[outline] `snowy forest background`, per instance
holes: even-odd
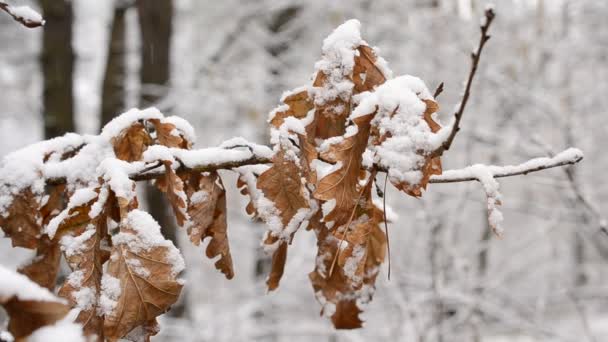
[[[497,18],[473,88],[473,95],[458,140],[444,159],[444,169],[460,168],[479,161],[488,164],[514,164],[573,146],[585,151],[585,160],[576,166],[500,180],[504,196],[505,234],[500,240],[489,233],[483,195],[476,184],[432,184],[421,200],[389,192],[386,200],[396,218],[389,226],[392,258],[391,281],[386,278],[386,264],[378,279],[378,292],[364,316],[365,328],[353,331],[335,331],[327,320],[320,318],[307,275],[313,269],[316,246],[312,232],[300,232],[291,250],[280,289],[266,296],[264,282],[270,262],[258,246],[265,226],[245,216],[246,198],[238,194],[235,177],[227,173],[229,231],[236,276],[228,282],[203,255],[203,250],[185,243],[186,235],[176,236],[187,260],[187,282],[178,309],[161,319],[162,330],[154,341],[349,341],[602,341],[608,339],[608,239],[603,218],[608,191],[602,170],[608,167],[604,145],[608,125],[606,87],[608,76],[608,2],[593,0],[496,0]],[[445,91],[439,98],[441,117],[446,123],[459,97],[469,64],[469,53],[477,40],[479,19],[487,2],[478,0],[237,1],[149,0],[147,21],[138,21],[138,7],[131,1],[43,0],[34,2],[12,1],[39,9],[51,24],[32,31],[14,23],[10,16],[0,16],[0,155],[67,130],[97,135],[103,122],[131,107],[156,106],[165,114],[185,117],[197,129],[197,147],[214,146],[231,137],[242,136],[254,142],[268,143],[267,114],[278,102],[282,92],[308,81],[324,37],[348,18],[360,19],[365,40],[378,47],[396,74],[411,74],[424,79],[430,89],[444,81]],[[9,239],[0,239],[0,264],[14,269],[33,256],[31,250],[11,249]],[[150,195],[150,209],[158,215],[169,208]],[[171,45],[162,43],[165,34]]]

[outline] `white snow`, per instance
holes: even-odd
[[[101,284],[101,293],[99,299],[99,304],[98,308],[99,314],[106,315],[111,314],[115,307],[122,291],[120,280],[110,275],[106,272],[104,272],[102,277]]]
[[[48,290],[31,281],[26,276],[10,270],[1,265],[0,266],[0,301],[8,300],[13,297],[16,297],[21,300],[42,301],[50,302],[65,303],[65,300],[57,297]]]
[[[28,6],[8,6],[6,9],[15,19],[24,21],[27,24],[37,24],[44,25],[45,21],[39,13]]]
[[[70,313],[66,317],[52,325],[45,326],[33,332],[27,339],[28,342],[86,342],[87,340],[83,334],[82,325],[77,323],[73,323],[75,318]]]
[[[173,124],[176,128],[182,134],[184,138],[192,144],[195,144],[197,139],[195,131],[191,124],[186,120],[178,116],[170,116],[161,120],[162,123],[168,123]]]
[[[64,251],[65,255],[68,257],[82,252],[86,247],[85,243],[93,236],[97,233],[96,229],[94,225],[89,224],[86,229],[83,233],[77,236],[67,235],[63,236],[60,241],[62,251]]]
[[[166,262],[171,264],[173,276],[179,274],[185,267],[185,263],[179,251],[170,240],[166,240],[162,235],[160,231],[160,227],[157,222],[153,219],[151,215],[144,211],[135,209],[130,211],[121,226],[131,229],[132,231],[125,231],[121,230],[118,234],[112,237],[112,241],[115,246],[123,244],[127,244],[130,250],[134,252],[141,250],[149,250],[155,247],[164,247],[167,251],[165,255]]]
[[[490,173],[494,178],[503,177],[507,175],[525,173],[540,168],[548,168],[557,166],[566,163],[573,163],[579,161],[584,157],[584,153],[580,150],[576,148],[570,148],[559,153],[553,157],[547,157],[535,158],[518,165],[497,166],[491,165],[485,166]],[[443,171],[442,175],[435,175],[431,177],[431,180],[438,181],[445,181],[472,178],[476,178],[476,176],[469,167],[461,169]]]

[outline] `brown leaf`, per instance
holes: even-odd
[[[25,275],[30,279],[41,286],[46,288],[52,291],[55,288],[57,275],[59,270],[59,266],[61,254],[59,246],[56,242],[50,240],[47,235],[43,235],[39,242],[35,258],[28,264],[20,268],[18,272]]]
[[[305,194],[305,189],[302,183],[302,178],[300,170],[295,161],[286,158],[285,151],[281,150],[273,156],[273,166],[260,175],[257,182],[257,186],[263,193],[265,198],[273,202],[274,206],[278,211],[280,219],[282,224],[281,231],[270,230],[263,244],[269,246],[278,244],[273,253],[271,273],[268,278],[267,282],[269,291],[277,288],[282,275],[286,259],[287,249],[287,244],[290,243],[300,222],[291,222],[296,216],[300,210],[309,208],[308,200]],[[285,235],[287,229],[291,230]],[[298,217],[295,219],[302,219]]]
[[[282,102],[289,107],[288,109],[281,111],[277,111],[274,116],[270,122],[275,128],[279,128],[283,124],[285,117],[294,117],[300,119],[304,118],[313,107],[312,101],[310,98],[307,90],[303,90],[296,93],[292,93],[284,98]]]
[[[206,249],[206,254],[208,258],[214,258],[220,254],[220,258],[215,262],[215,267],[219,270],[230,280],[234,275],[234,271],[227,234],[226,199],[225,190],[222,181],[216,171],[207,175],[194,173],[189,175],[186,184],[186,192],[188,199],[188,214],[190,215],[192,223],[188,229],[188,233],[192,242],[197,245],[206,238],[210,237],[211,239]]]
[[[103,320],[98,316],[96,311],[101,287],[102,267],[109,257],[107,251],[101,249],[101,241],[104,237],[103,233],[106,228],[106,214],[103,213],[86,224],[81,225],[77,230],[73,232],[73,237],[64,237],[64,245],[66,259],[72,271],[59,291],[59,295],[67,299],[72,307],[81,309],[75,321],[82,324],[85,335],[90,336],[96,335],[99,339],[103,341]],[[70,246],[76,239],[80,240],[78,247]]]
[[[331,137],[343,135],[345,131],[347,118],[351,110],[351,102],[350,97],[347,102],[338,96],[336,99],[324,102],[322,105],[315,104],[314,133],[313,138],[326,139]],[[328,80],[327,75],[322,72],[319,72],[316,77],[312,87],[322,88]]]
[[[405,181],[397,183],[393,182],[392,183],[396,188],[412,196],[417,197],[422,196],[422,190],[426,188],[432,175],[441,175],[442,171],[441,159],[438,157],[426,156],[424,165],[420,169],[423,175],[421,181],[417,184],[412,185]],[[435,101],[426,99],[422,100],[426,105],[426,109],[424,113],[424,119],[433,133],[435,133],[441,129],[440,125],[432,119],[432,114],[438,111],[439,107]]]
[[[52,186],[47,186],[48,192],[48,198],[45,204],[41,207],[40,211],[42,218],[42,225],[46,226],[52,218],[53,218],[63,210],[67,204],[66,197],[66,187],[63,183],[62,185]]]
[[[53,290],[56,284],[56,279],[59,269],[59,265],[61,254],[58,244],[50,240],[47,235],[42,235],[38,242],[38,246],[36,251],[36,255],[30,263],[20,268],[18,272],[23,274],[41,286]],[[49,193],[46,202],[40,210],[40,215],[42,219],[42,225],[46,226],[52,218],[62,211],[65,206],[65,185],[50,186]]]
[[[264,241],[264,244],[269,245],[273,244],[278,243],[278,246],[272,255],[271,262],[271,269],[269,274],[266,280],[268,291],[272,291],[278,288],[281,279],[284,272],[287,257],[287,253],[288,243],[284,241],[279,241],[279,239],[268,234],[267,237]]]
[[[368,46],[359,46],[357,49],[359,54],[355,55],[355,64],[353,70],[353,75],[352,77],[354,85],[354,94],[372,90],[377,86],[383,84],[386,80],[384,75],[376,65],[377,58],[374,51]]]
[[[355,219],[341,230],[332,234],[326,227],[317,228],[318,248],[316,267],[314,271],[309,274],[315,293],[326,309],[327,302],[334,305],[333,312],[329,312],[334,326],[338,329],[352,329],[361,327],[362,322],[359,316],[361,310],[357,305],[358,300],[364,303],[370,301],[379,267],[383,261],[386,242],[384,235],[379,226],[383,216],[382,211],[373,205],[371,198],[371,180],[363,190],[361,199],[355,209],[354,214]],[[341,240],[343,245],[339,248]]]
[[[112,138],[112,143],[116,157],[119,159],[131,162],[141,160],[143,153],[148,146],[152,144],[152,140],[145,128],[144,124],[139,122],[135,122],[128,128],[123,131],[119,136]]]
[[[39,204],[31,189],[27,188],[20,193],[14,196],[13,200],[7,210],[8,216],[0,215],[0,226],[6,236],[11,238],[13,247],[22,247],[32,249],[37,248],[40,235],[42,218],[40,214]]]
[[[69,307],[57,299],[49,292],[38,286],[23,275],[12,274],[12,272],[2,268],[3,280],[13,282],[11,287],[15,287],[16,293],[6,293],[0,294],[0,303],[4,308],[10,319],[8,326],[8,331],[12,334],[16,341],[22,341],[24,337],[28,336],[36,330],[44,326],[53,324],[64,317],[69,311]]]
[[[346,137],[339,142],[330,146],[327,151],[321,152],[321,157],[328,161],[341,163],[341,167],[322,178],[319,182],[313,195],[317,199],[325,201],[336,200],[335,205],[332,211],[323,217],[324,222],[329,222],[334,221],[336,228],[347,223],[351,216],[360,192],[359,179],[361,172],[362,155],[367,146],[370,130],[370,123],[375,113],[371,113],[354,119],[354,122],[358,130],[356,134]]]
[[[169,147],[188,149],[189,147],[189,142],[185,140],[177,130],[174,124],[162,122],[158,119],[150,119],[149,121],[154,125],[156,132],[156,137],[159,144]]]
[[[130,212],[120,225],[120,233],[113,237],[114,243],[110,259],[102,280],[102,300],[114,304],[105,308],[104,333],[106,338],[111,341],[115,341],[126,335],[138,326],[145,324],[168,310],[170,306],[176,302],[183,286],[177,277],[183,266],[176,266],[176,258],[183,262],[179,253],[172,243],[162,237],[158,224],[145,212],[135,209]]]
[[[257,188],[261,190],[266,198],[273,202],[280,213],[281,222],[285,228],[300,209],[304,208],[308,208],[308,205],[304,190],[298,165],[292,160],[286,158],[284,151],[279,151],[274,155],[272,166],[258,177]]]
[[[240,193],[245,196],[248,196],[250,200],[248,202],[246,206],[246,213],[252,217],[253,219],[257,219],[259,216],[253,202],[253,198],[251,198],[251,194],[248,188],[247,182],[244,180],[242,175],[239,175],[239,177],[237,180],[237,188],[240,189]]]
[[[176,220],[179,226],[183,227],[185,223],[189,220],[186,202],[187,198],[184,189],[184,185],[182,180],[171,167],[171,162],[167,161],[163,161],[165,169],[165,177],[159,181],[155,182],[155,184],[160,190],[166,194],[167,199],[171,205],[175,214]]]
[[[98,197],[94,197],[87,202],[73,207],[66,208],[67,214],[61,219],[53,236],[53,241],[59,241],[64,235],[79,231],[86,227],[91,222],[91,218],[89,215],[92,206],[98,199]],[[100,188],[96,188],[94,191],[99,195]]]

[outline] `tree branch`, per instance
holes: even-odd
[[[491,7],[485,10],[485,20],[480,27],[481,35],[477,50],[471,54],[472,64],[467,80],[462,100],[454,116],[454,120],[449,135],[439,148],[432,153],[432,156],[440,156],[451,147],[451,145],[456,135],[460,129],[459,125],[470,96],[472,83],[478,68],[478,66],[483,48],[490,37],[487,33],[493,20],[495,17],[495,13]]]
[[[12,16],[14,20],[29,28],[34,28],[42,26],[45,24],[45,21],[39,13],[33,10],[27,6],[21,6],[15,7],[10,5],[4,1],[0,1],[0,9]]]
[[[210,148],[187,151],[183,153],[191,156],[202,155],[209,153],[226,152],[224,153],[238,152],[238,156],[233,159],[225,157],[223,161],[202,161],[205,159],[199,157],[200,162],[186,164],[177,156],[176,160],[180,163],[177,172],[208,172],[220,170],[229,170],[243,166],[267,164],[272,163],[272,159],[267,150],[260,152],[249,146],[249,151],[234,151],[234,146],[219,148]],[[519,165],[497,166],[487,166],[495,178],[501,178],[522,175],[557,167],[575,164],[584,159],[581,150],[570,148],[550,158],[545,157],[532,159]],[[442,175],[432,176],[429,183],[452,183],[472,181],[478,180],[469,168],[444,171]],[[164,176],[165,171],[157,160],[146,164],[128,177],[135,181],[142,181],[156,179]],[[47,185],[57,185],[66,183],[65,177],[47,178]],[[376,171],[387,172],[386,168],[376,166]],[[253,145],[259,149],[264,147],[260,145]]]
[[[579,162],[583,159],[583,155],[580,150],[571,148],[562,152],[551,158],[544,157],[532,159],[524,163],[514,166],[488,166],[488,167],[494,178],[500,178],[521,175],[526,175],[530,173],[557,167],[575,164]],[[440,175],[430,177],[429,183],[450,183],[470,181],[475,181],[477,178],[468,167],[463,169],[445,171]]]

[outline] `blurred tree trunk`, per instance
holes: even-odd
[[[141,59],[140,80],[141,84],[140,107],[152,106],[166,95],[170,76],[170,43],[172,28],[172,0],[158,0],[150,1],[138,0],[137,5],[141,38]],[[168,210],[168,206],[161,193],[155,187],[147,187],[147,199],[149,210],[152,215],[160,225],[163,235],[177,244],[175,228],[175,224]]]
[[[125,101],[126,53],[126,38],[125,34],[126,26],[125,14],[130,5],[126,2],[117,2],[114,8],[113,21],[112,21],[110,37],[108,41],[107,52],[107,60],[102,89],[101,118],[101,128],[118,114],[124,111],[125,107]]]
[[[43,16],[47,20],[44,28],[41,60],[43,77],[43,92],[44,134],[46,139],[62,135],[66,133],[75,131],[73,108],[73,73],[74,55],[72,47],[72,27],[73,13],[71,1],[57,0],[40,0]]]
[[[140,107],[144,108],[155,105],[167,95],[170,78],[170,63],[173,5],[171,0],[137,0],[137,6],[140,32],[141,36]],[[149,212],[159,224],[164,237],[171,240],[177,246],[176,224],[172,215],[169,211],[170,206],[160,191],[153,186],[147,186],[146,191],[146,196]],[[174,317],[180,317],[188,312],[184,294],[181,300],[173,306],[169,314]]]

